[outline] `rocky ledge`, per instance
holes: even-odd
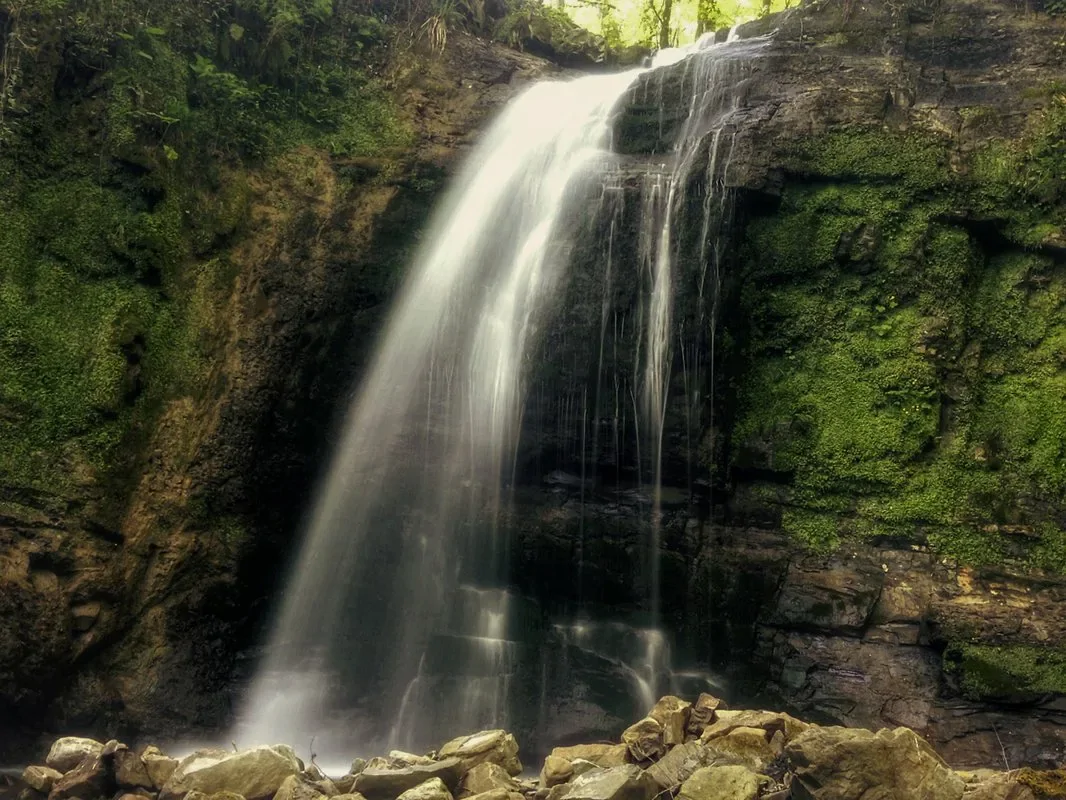
[[[1,793],[25,800],[414,800],[654,800],[677,797],[686,800],[1030,800],[1066,797],[1066,770],[952,771],[923,738],[905,726],[877,731],[811,724],[778,711],[730,710],[718,698],[702,693],[694,703],[672,696],[662,697],[645,717],[622,732],[621,742],[582,744],[555,748],[545,759],[538,777],[524,776],[516,737],[500,729],[460,736],[425,756],[393,751],[386,757],[355,760],[347,774],[332,779],[313,760],[305,764],[288,745],[261,746],[245,750],[198,750],[178,760],[151,746],[137,752],[114,740],[105,743],[69,736],[54,742],[42,766],[30,766]]]

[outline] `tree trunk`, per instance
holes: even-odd
[[[671,42],[671,25],[670,27],[673,7],[673,0],[664,0],[663,8],[660,20],[659,43],[660,48],[666,48],[670,46]]]

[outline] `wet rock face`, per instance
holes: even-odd
[[[1009,763],[1052,765],[1063,756],[1062,621],[1066,600],[1055,531],[1066,503],[1057,472],[1032,464],[1035,431],[1009,449],[1010,408],[1022,403],[999,383],[1033,381],[1024,350],[982,332],[1000,323],[1002,305],[979,300],[1035,247],[1045,260],[1029,267],[1018,319],[1058,332],[1066,322],[1035,310],[1044,301],[1057,305],[1064,198],[1054,185],[1006,191],[982,166],[1000,141],[1025,151],[1059,112],[1046,80],[1066,76],[1066,59],[1050,44],[1063,34],[1062,20],[1043,17],[1037,27],[1005,4],[975,1],[938,9],[870,4],[845,19],[840,6],[807,7],[741,29],[742,36],[777,31],[743,78],[743,99],[723,129],[731,148],[696,169],[689,185],[675,276],[674,367],[663,447],[659,564],[663,624],[673,636],[674,661],[727,675],[738,695],[772,696],[820,720],[879,727],[905,724],[921,730],[952,766],[993,764],[1001,741]],[[688,114],[684,65],[644,75],[619,111],[615,138],[625,157],[575,258],[570,286],[545,347],[551,366],[535,376],[519,465],[512,571],[523,590],[556,614],[583,607],[595,615],[640,615],[651,589],[650,445],[639,428],[641,338],[632,332],[648,272],[640,256],[640,213],[649,175],[662,168]],[[732,191],[733,212],[721,270],[716,358],[711,372],[706,262],[691,260],[706,198],[722,187]],[[924,277],[941,266],[959,272],[931,293]],[[1059,425],[1062,394],[1050,393],[1047,425]],[[994,432],[992,443],[965,438],[976,426]],[[955,441],[968,455],[955,461],[944,444]],[[611,236],[611,272],[604,267]]]

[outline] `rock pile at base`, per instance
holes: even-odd
[[[620,743],[599,743],[555,748],[544,761],[537,778],[523,778],[517,740],[504,730],[484,731],[457,737],[426,756],[395,751],[382,758],[356,759],[347,775],[330,778],[315,763],[304,764],[287,745],[262,746],[240,751],[201,749],[179,760],[149,746],[138,753],[118,742],[69,737],[55,741],[43,764],[25,768],[20,800],[673,800],[1028,800],[1066,797],[1066,770],[1036,772],[1031,770],[959,772],[950,769],[923,738],[905,727],[873,731],[809,724],[781,712],[728,710],[720,700],[704,693],[693,703],[671,696],[662,698],[646,715],[623,732]]]

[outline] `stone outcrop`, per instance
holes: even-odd
[[[210,795],[225,791],[235,792],[248,800],[262,800],[272,798],[286,780],[301,773],[301,764],[290,747],[279,745],[259,747],[234,753],[218,750],[200,750],[181,760],[159,794],[160,800],[179,800],[189,793],[195,791]]]
[[[720,718],[699,736],[689,733],[680,744],[665,745],[662,754],[640,764],[629,762],[603,767],[576,755],[604,754],[607,744],[561,747],[545,758],[540,781],[513,777],[502,765],[488,760],[468,765],[441,750],[423,755],[396,751],[355,765],[357,772],[331,778],[316,764],[302,765],[286,745],[232,752],[201,750],[183,759],[162,791],[117,789],[118,753],[134,752],[115,740],[64,774],[43,766],[25,769],[20,800],[121,800],[327,800],[518,800],[790,800],[1034,800],[1066,796],[1066,770],[1038,771],[1032,769],[953,771],[920,735],[904,727],[874,731],[808,723],[781,712],[757,710],[720,711]],[[467,752],[503,754],[503,760],[513,759],[511,734],[496,730],[461,736],[451,742],[447,753]],[[367,775],[372,777],[367,794],[335,788]],[[662,698],[657,709],[685,707],[675,697]],[[155,747],[145,749],[138,757],[164,755]],[[485,749],[486,740],[497,744]]]

